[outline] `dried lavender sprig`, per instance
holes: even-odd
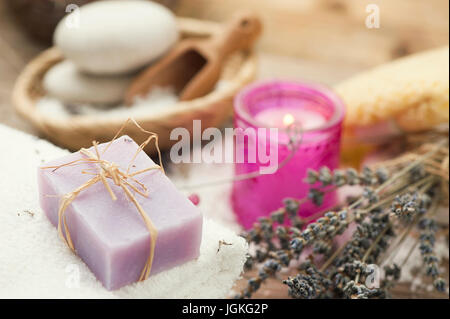
[[[269,275],[273,274],[281,268],[281,264],[276,260],[272,260],[268,262],[273,266],[271,267],[267,264],[265,264],[262,270],[259,274],[257,278],[254,278],[249,281],[249,286],[253,287],[250,289],[246,289],[241,297],[250,297],[252,292],[256,290],[255,282],[259,283],[258,288],[261,282],[266,279]],[[380,291],[370,290],[374,293],[367,295],[368,290],[360,287],[361,285],[356,282],[359,280],[355,280],[358,287],[352,287],[360,293],[356,293],[356,297],[360,298],[365,297],[372,297],[376,296],[379,297],[383,295]],[[320,232],[321,226],[313,224],[303,232],[302,231],[303,239],[308,239],[313,235]],[[377,238],[373,244],[362,258],[363,261],[368,258],[374,248],[381,240],[383,236],[386,233],[387,229],[386,227],[385,229]],[[386,248],[386,243],[384,242],[383,246],[377,251],[377,255],[379,255],[380,251]],[[284,263],[284,266],[288,265],[289,260],[292,256],[288,254],[286,259],[288,261]],[[389,214],[385,214],[384,217],[387,222]],[[319,222],[324,222],[327,220],[319,220]],[[373,231],[373,229],[368,228],[368,231]],[[375,217],[379,220],[381,218]],[[351,291],[347,289],[346,292]],[[333,216],[329,215],[328,218]],[[274,268],[273,265],[277,265]],[[303,247],[304,245],[300,245]]]
[[[249,280],[247,286],[240,294],[235,297],[240,298],[248,298],[259,288],[261,283],[269,277],[281,269],[283,265],[285,268],[293,258],[299,256],[305,247],[312,244],[315,240],[328,238],[330,239],[344,231],[348,225],[347,221],[348,215],[347,211],[344,210],[339,212],[327,212],[324,217],[318,219],[316,223],[312,223],[307,226],[305,230],[297,234],[298,236],[292,239],[290,243],[290,250],[285,251],[281,254],[270,254],[272,258],[266,261],[256,277]],[[277,267],[272,267],[269,265],[277,265]],[[258,285],[253,284],[257,281]]]
[[[288,294],[292,297],[298,299],[309,299],[321,297],[325,297],[328,293],[329,288],[332,286],[332,282],[324,274],[317,270],[316,266],[309,261],[307,261],[301,265],[300,269],[300,273],[283,281],[283,285],[284,284],[288,286]]]
[[[371,253],[372,251],[383,237],[390,227],[389,223],[381,234],[379,234],[377,238],[372,244],[367,251],[363,257],[360,262],[364,264],[364,263]],[[355,298],[359,298],[364,297],[362,298],[371,297],[367,295],[367,289],[362,289],[360,284],[358,283],[360,274],[362,273],[358,273],[355,280],[351,281],[353,285],[358,285],[358,289],[356,289],[357,293],[350,295]],[[385,285],[383,289],[388,289],[388,285],[393,286],[395,282],[385,279],[384,283]],[[355,287],[351,287],[354,289],[346,290],[347,295],[350,292],[355,293],[355,289]],[[427,185],[427,187],[423,188],[422,187],[422,191],[431,188],[432,183]],[[384,251],[387,246],[388,245],[384,245],[380,248]],[[389,293],[386,291],[382,294],[386,295]],[[328,263],[325,267],[329,267]],[[337,256],[335,255],[332,257],[334,258]],[[376,297],[382,296],[381,294]],[[340,252],[335,253],[339,254]],[[386,217],[388,216],[386,213]]]
[[[338,169],[332,171],[327,167],[323,167],[316,171],[312,169],[308,169],[307,176],[304,181],[311,185],[319,184],[319,188],[323,188],[332,185],[339,187],[346,185],[355,186],[353,185],[370,186],[380,185],[387,180],[389,176],[385,168],[378,168],[374,171],[366,165],[359,174],[354,168],[349,168],[344,170]]]
[[[297,214],[301,203],[305,202],[307,199],[285,199],[285,207],[271,214],[270,218],[260,218],[260,225],[257,225],[246,234],[242,235],[250,242],[260,243],[263,239],[270,240],[273,236],[273,230],[271,227],[275,222],[279,223],[283,223],[286,217],[290,219],[295,228],[301,228],[306,221],[298,217]],[[364,217],[367,211],[384,204],[391,199],[389,197],[379,202],[378,198],[371,201],[369,199],[369,203],[375,203],[367,209],[359,211]],[[407,185],[410,187],[418,186],[426,181],[420,181],[413,185]],[[353,204],[350,208],[357,205]],[[320,215],[324,215],[322,211]]]
[[[397,192],[402,192],[409,189],[421,186],[424,182],[419,181],[412,185],[407,185],[407,187],[400,188],[395,190],[394,194],[386,197],[381,200],[377,203],[373,204],[366,208],[357,210],[354,214],[353,218],[349,219],[348,223],[355,221],[359,223],[372,211],[384,205],[386,205],[396,197]],[[346,247],[343,245],[325,262],[321,269],[327,268],[333,261],[342,251]]]
[[[293,238],[291,242],[291,253],[287,252],[284,256],[284,261],[283,261],[276,257],[267,261],[259,272],[257,277],[250,279],[247,287],[238,297],[242,298],[247,297],[249,298],[256,289],[255,282],[259,283],[258,288],[262,282],[277,271],[281,269],[281,265],[287,266],[294,255],[295,256],[299,256],[305,247],[313,242],[314,239],[322,239],[333,234],[333,237],[338,234],[343,232],[348,224],[347,222],[348,214],[345,210],[338,213],[332,212],[327,213],[324,217],[320,219],[315,223],[308,225],[306,229],[300,233],[298,237]],[[279,267],[271,267],[267,265],[276,265]],[[269,221],[265,220],[263,221],[267,222]]]
[[[331,271],[330,277],[333,281],[338,283],[341,288],[343,295],[350,297],[349,293],[354,291],[355,287],[349,290],[343,289],[351,280],[358,287],[361,285],[358,283],[361,272],[357,272],[351,267],[345,266],[356,263],[363,266],[366,262],[375,264],[381,252],[385,250],[387,246],[387,238],[392,237],[393,233],[389,219],[389,215],[386,213],[376,212],[369,216],[369,221],[366,221],[359,225],[352,238],[344,247],[342,254],[335,258],[333,262],[334,271]],[[364,296],[367,291],[358,291]],[[354,297],[358,297],[357,293]]]
[[[347,214],[344,212],[339,213],[333,212],[329,212],[315,223],[309,224],[306,229],[299,233],[297,237],[293,238],[290,243],[290,250],[283,250],[270,254],[271,259],[266,261],[256,277],[249,280],[247,286],[244,290],[238,297],[243,298],[250,297],[252,293],[258,289],[261,283],[276,272],[281,270],[282,266],[287,267],[294,256],[299,256],[305,247],[313,242],[315,238],[325,239],[330,232],[335,232],[336,226],[341,224],[347,218]],[[259,284],[257,289],[255,284],[255,281]]]
[[[361,260],[361,263],[365,263],[366,261],[369,257],[372,252],[389,230],[391,230],[392,226],[392,225],[389,221],[386,226],[383,230],[372,243],[370,247],[369,247]],[[356,277],[355,279],[355,283],[358,283],[361,273],[359,272]]]
[[[329,279],[334,285],[334,290],[342,290],[342,295],[351,294],[351,298],[358,298],[381,297],[385,295],[385,292],[381,289],[369,289],[362,285],[350,279],[350,276],[355,276],[355,273],[364,273],[368,270],[367,265],[359,260],[361,258],[367,258],[374,250],[376,246],[378,248],[376,255],[377,256],[387,247],[385,243],[379,247],[383,235],[387,233],[388,229],[386,229],[381,233],[372,227],[367,223],[362,225],[367,229],[361,228],[353,235],[353,239],[349,243],[345,245],[345,250],[347,251],[347,255],[352,257],[341,258],[335,262],[336,270],[331,272]],[[360,235],[360,233],[365,231],[372,233],[369,238],[377,235],[377,237],[370,246],[370,243],[364,244],[364,240]],[[388,215],[384,214],[383,219],[374,215],[374,221],[384,221],[384,223],[379,224],[378,228],[384,227],[386,224],[390,229]],[[328,296],[330,295],[330,291],[325,292],[321,290],[321,294],[316,294],[316,297]],[[320,273],[322,273],[329,265],[321,268]],[[366,249],[366,257],[361,256]],[[354,283],[350,290],[349,282]],[[305,295],[296,295],[295,297],[305,297]],[[308,299],[312,297],[311,295],[307,295]],[[340,250],[342,252],[344,246],[342,246]],[[350,251],[354,252],[348,255]]]
[[[419,222],[419,228],[421,229],[420,238],[419,236],[420,243],[419,247],[425,266],[425,274],[433,279],[433,284],[436,289],[440,292],[445,291],[446,283],[444,279],[440,277],[439,264],[439,259],[434,252],[435,237],[435,233],[437,229],[436,223],[433,219],[425,218]]]
[[[423,217],[423,210],[428,208],[430,205],[429,197],[424,194],[420,194],[424,196],[421,199],[420,204],[418,204],[416,210],[418,218]],[[383,295],[387,296],[388,292],[387,290],[394,285],[397,279],[393,280],[385,279],[382,284],[385,285],[381,288],[385,290],[382,294],[378,295],[378,297]],[[352,295],[352,297],[359,298],[363,297],[367,297],[367,290],[362,289],[360,284],[358,283],[358,279],[352,281],[353,286],[354,285],[358,284],[358,287],[359,294]],[[426,184],[421,190],[421,193],[431,188],[434,182]],[[443,280],[440,277],[435,284],[441,288],[445,287]],[[370,253],[370,249],[366,253],[362,259],[362,263]],[[354,288],[353,290],[347,290],[347,294],[350,291],[355,292]],[[384,234],[380,234],[380,238]],[[328,265],[324,266],[328,268]],[[339,254],[340,252],[335,253]],[[359,277],[359,273],[357,277]]]
[[[439,270],[439,260],[433,251],[435,240],[435,233],[438,227],[432,217],[436,212],[438,205],[436,200],[432,205],[431,197],[423,192],[427,188],[423,188],[420,193],[420,197],[416,192],[415,196],[408,196],[401,198],[397,198],[391,209],[395,215],[401,218],[409,218],[411,214],[415,214],[415,219],[405,231],[400,240],[401,242],[411,230],[417,223],[421,231],[418,242],[420,251],[425,265],[425,274],[433,279],[433,284],[437,291],[441,292],[445,291],[446,285],[446,281],[440,277]],[[404,264],[413,251],[411,250],[404,262]]]
[[[377,188],[377,192],[388,186],[389,186],[396,180],[407,173],[407,172],[412,170],[433,156],[438,152],[439,152],[441,147],[447,144],[448,144],[448,139],[444,139],[439,142],[435,144],[434,149],[420,156],[408,165],[392,176]]]
[[[413,161],[409,164],[393,175],[383,183],[374,190],[376,194],[380,192],[384,189],[391,185],[403,176],[405,176],[408,172],[412,171],[414,175],[414,169],[418,166],[422,165],[422,163],[430,158],[440,151],[441,147],[445,146],[448,142],[448,137],[447,139],[443,139],[435,144],[432,150],[420,156]],[[362,197],[349,206],[349,209],[356,207],[361,204],[364,199]]]
[[[404,241],[413,229],[424,216],[432,216],[435,212],[438,206],[439,201],[432,202],[430,196],[426,193],[438,182],[437,179],[430,175],[431,179],[427,178],[423,179],[425,180],[429,179],[429,181],[422,186],[416,194],[420,199],[420,204],[415,206],[415,211],[416,213],[413,220],[409,224],[398,238],[397,242],[392,245],[391,253],[388,258],[388,262],[393,260],[396,251]],[[397,195],[391,206],[391,210],[393,215],[404,219],[403,214],[395,214],[395,211],[399,208],[396,206],[397,200]],[[407,215],[407,219],[411,219],[411,217]]]
[[[377,191],[382,190],[387,187],[391,185],[389,184],[392,184],[392,181],[386,181],[386,182],[379,186],[376,190]],[[419,158],[418,160],[411,164],[415,164],[413,166],[411,165],[407,165],[409,166],[416,167],[418,161],[419,162],[426,156]],[[352,204],[354,207],[358,207],[360,204],[362,199],[360,198],[361,199]],[[271,268],[269,267],[262,267],[265,268]],[[403,170],[400,172],[404,171],[408,171],[406,170]],[[400,174],[396,174],[397,176]],[[278,267],[275,268],[278,269]],[[386,246],[385,244],[384,246]]]

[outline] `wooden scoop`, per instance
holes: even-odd
[[[163,58],[155,64],[142,71],[131,84],[127,90],[125,98],[126,105],[131,105],[136,96],[145,96],[155,86],[161,87],[172,86],[182,102],[203,96],[213,90],[220,76],[223,64],[227,56],[236,51],[249,48],[260,34],[262,27],[260,19],[251,14],[240,14],[232,19],[222,34],[206,39],[184,39]]]

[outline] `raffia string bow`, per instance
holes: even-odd
[[[155,226],[135,197],[131,190],[144,197],[148,197],[148,191],[144,184],[138,181],[135,176],[158,168],[164,172],[161,159],[161,154],[158,143],[158,138],[157,134],[145,130],[133,119],[128,119],[123,125],[114,137],[100,153],[98,149],[98,143],[93,141],[95,153],[83,148],[79,152],[86,157],[74,161],[56,166],[51,166],[43,167],[43,169],[47,169],[51,168],[55,171],[63,167],[74,166],[85,163],[89,163],[96,164],[95,171],[87,170],[83,170],[79,173],[93,175],[88,181],[74,190],[62,196],[58,213],[58,233],[74,253],[76,253],[67,224],[65,213],[67,208],[76,198],[80,193],[99,182],[102,182],[114,202],[117,198],[108,182],[108,178],[112,180],[114,184],[122,189],[126,196],[136,207],[150,233],[151,242],[149,255],[140,276],[139,281],[147,279],[151,271],[158,232]],[[149,134],[149,136],[139,147],[132,159],[126,171],[122,171],[115,163],[100,158],[108,149],[112,143],[119,135],[131,120],[143,133]],[[159,158],[159,165],[130,173],[130,169],[137,156],[154,138]]]

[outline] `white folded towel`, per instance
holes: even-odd
[[[156,275],[143,282],[136,283],[114,291],[107,291],[94,276],[80,258],[73,254],[57,235],[57,230],[50,223],[39,207],[36,177],[37,166],[42,163],[61,156],[68,152],[45,141],[2,125],[0,125],[1,148],[0,153],[0,298],[221,298],[226,297],[236,280],[241,274],[248,247],[245,240],[226,228],[205,217],[200,257],[196,260]],[[221,240],[232,245],[218,245]]]

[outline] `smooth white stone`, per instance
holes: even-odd
[[[66,60],[55,65],[47,71],[43,79],[43,85],[48,95],[56,98],[65,103],[76,103],[103,104],[107,105],[120,103],[123,99],[126,89],[134,77],[130,75],[120,75],[100,76],[90,75],[79,71],[73,62]]]
[[[163,55],[178,40],[178,32],[175,17],[167,8],[154,2],[134,0],[121,1],[113,0],[90,3],[73,12],[60,21],[54,33],[54,44],[61,49],[66,57],[71,60],[82,70],[95,74],[114,74],[130,72],[146,65]]]

